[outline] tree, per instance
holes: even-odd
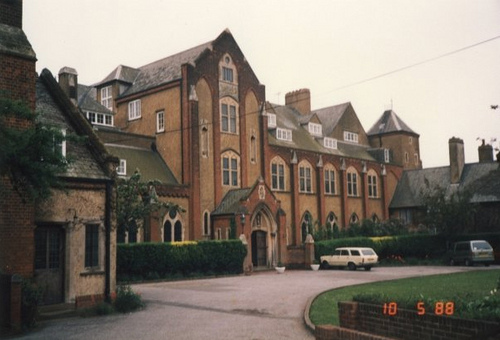
[[[470,203],[471,195],[468,191],[459,189],[449,195],[446,190],[438,185],[431,188],[429,182],[426,180],[426,190],[422,191],[421,195],[424,211],[423,221],[429,228],[448,235],[465,232],[469,230],[473,224],[474,214],[477,207]]]
[[[58,175],[65,172],[68,166],[68,161],[61,153],[57,152],[56,144],[69,138],[60,129],[42,123],[30,110],[25,103],[0,96],[0,176],[8,178],[13,188],[20,194],[24,201],[47,198],[51,193],[51,189],[55,187],[62,187],[62,181]],[[0,187],[1,191],[5,189]]]
[[[118,181],[117,192],[117,214],[118,238],[123,240],[126,232],[135,232],[139,226],[140,222],[152,212],[162,209],[167,211],[176,210],[178,213],[186,211],[178,205],[168,202],[163,202],[159,200],[155,190],[155,186],[161,184],[159,181],[155,181],[145,182],[141,181],[141,175],[139,170],[136,170],[134,174],[129,179],[122,179]]]

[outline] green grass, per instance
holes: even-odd
[[[407,301],[413,297],[417,299],[422,296],[427,299],[428,298],[445,301],[454,301],[458,298],[464,298],[468,300],[473,300],[482,298],[490,294],[490,291],[497,287],[497,282],[500,275],[500,270],[490,270],[486,271],[477,271],[449,274],[428,276],[380,282],[366,284],[336,289],[326,292],[318,296],[312,303],[309,316],[313,324],[317,325],[326,324],[339,325],[338,314],[338,301],[352,301],[353,296],[363,293],[384,295],[388,298],[387,302],[394,301]]]

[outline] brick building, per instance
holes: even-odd
[[[169,175],[158,192],[160,198],[182,205],[186,213],[171,215],[165,212],[154,216],[146,224],[139,239],[155,241],[173,241],[230,238],[244,234],[250,245],[248,259],[256,266],[273,266],[279,261],[299,265],[304,263],[304,240],[313,228],[345,228],[364,219],[380,221],[389,218],[388,207],[397,183],[404,169],[421,168],[417,135],[392,111],[385,113],[367,134],[350,103],[346,103],[312,111],[310,90],[304,89],[287,93],[285,106],[266,102],[265,87],[259,81],[229,30],[225,30],[214,40],[138,68],[120,65],[95,86],[95,93],[87,92],[98,104],[83,103],[83,94],[78,94],[80,108],[85,111],[109,151],[120,158],[128,173],[136,168]],[[142,159],[125,152],[125,147],[143,153]],[[155,160],[146,161],[146,153],[165,162],[162,166]]]
[[[49,71],[45,69],[39,77],[35,72],[36,56],[22,29],[22,0],[1,0],[0,7],[0,94],[3,98],[23,101],[39,122],[62,131],[66,135],[77,135],[86,138],[84,143],[65,139],[58,143],[54,143],[54,151],[59,152],[69,160],[67,171],[58,174],[64,188],[53,188],[49,199],[36,202],[14,188],[7,176],[1,177],[0,224],[0,326],[19,327],[21,306],[20,293],[20,278],[28,279],[43,288],[42,304],[67,303],[77,307],[86,306],[108,297],[115,288],[116,221],[114,203],[115,192],[114,175],[119,160],[108,154],[104,146],[94,133],[92,127],[60,87]],[[2,119],[2,124],[20,129],[28,128],[31,123],[17,117]]]

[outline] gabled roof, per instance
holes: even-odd
[[[267,103],[265,111],[276,114],[276,127],[292,130],[292,141],[284,141],[276,138],[276,130],[271,128],[268,132],[268,141],[270,145],[285,147],[292,149],[303,150],[325,154],[330,154],[370,161],[376,160],[368,153],[369,147],[364,145],[349,143],[337,139],[337,149],[331,149],[323,146],[323,137],[317,137],[310,134],[306,127],[301,123],[304,119],[302,114],[292,107]],[[315,115],[321,120],[323,128],[323,135],[328,136],[333,130],[346,110],[352,104],[348,103],[342,104],[319,110],[313,111],[313,113],[307,116],[309,119]]]
[[[450,166],[413,170],[408,170],[404,171],[402,177],[397,186],[389,208],[409,208],[422,206],[421,193],[433,188],[440,187],[445,189],[448,197],[460,190],[466,190],[472,193],[471,203],[500,202],[500,174],[499,163],[495,162],[489,162],[485,163],[479,163],[465,164],[459,184],[451,184],[450,171]]]
[[[130,67],[122,65],[117,66],[112,72],[96,85],[100,85],[114,81],[119,81],[131,84],[133,83],[140,71],[141,70]]]
[[[240,201],[246,199],[252,191],[253,188],[246,188],[242,189],[233,189],[227,192],[227,193],[224,197],[221,202],[217,207],[212,213],[213,216],[218,215],[224,215],[231,214],[238,211],[240,205]]]
[[[370,136],[373,135],[386,134],[396,132],[407,132],[418,136],[418,134],[411,129],[408,125],[397,116],[395,112],[391,110],[386,110],[381,117],[372,127],[366,134]]]
[[[37,80],[36,87],[36,106],[37,118],[46,124],[66,130],[66,132],[88,137],[88,140],[84,143],[67,142],[67,158],[71,160],[65,174],[59,174],[63,177],[72,178],[104,180],[110,180],[106,163],[116,161],[106,151],[94,133],[92,128],[82,115],[80,111],[73,105],[69,99],[63,92],[50,72],[45,69]]]

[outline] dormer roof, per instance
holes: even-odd
[[[399,118],[395,112],[391,110],[386,110],[381,117],[372,127],[366,134],[370,136],[375,135],[392,133],[397,132],[405,132],[413,134],[418,136],[418,134],[411,129],[404,121]]]

